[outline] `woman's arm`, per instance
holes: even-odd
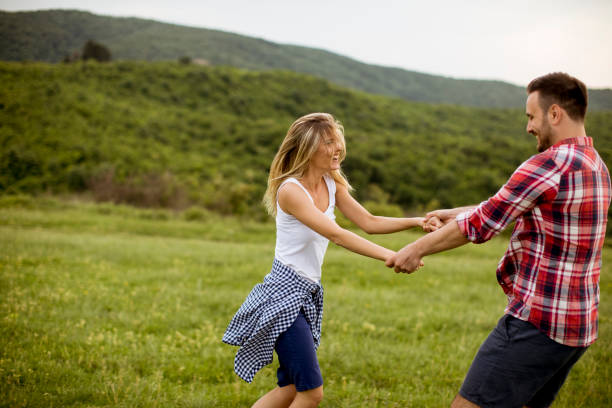
[[[337,182],[336,201],[336,205],[341,212],[350,220],[365,232],[369,234],[382,234],[395,232],[415,227],[423,227],[424,221],[424,217],[406,218],[400,218],[377,216],[371,214],[350,195],[346,187]]]
[[[278,201],[280,206],[283,211],[292,215],[305,225],[328,239],[336,244],[356,253],[377,259],[385,261],[396,253],[395,252],[371,242],[351,232],[340,227],[317,208],[316,207],[301,188],[292,183],[287,183],[278,191]]]

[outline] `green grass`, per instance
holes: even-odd
[[[269,271],[274,251],[274,224],[256,223],[244,219],[207,216],[199,221],[186,221],[182,214],[103,205],[50,201],[35,202],[27,201],[0,207],[0,407],[100,406],[247,407],[275,384],[276,363],[263,369],[249,386],[232,373],[235,348],[220,342],[226,325],[251,288]],[[397,275],[379,263],[330,245],[324,265],[325,306],[322,341],[318,354],[325,382],[324,407],[446,407],[456,393],[478,347],[503,313],[505,298],[495,279],[494,269],[508,241],[502,237],[480,246],[468,246],[425,259],[427,265],[414,275]],[[606,247],[601,278],[600,337],[572,371],[554,407],[602,407],[611,405],[612,309],[611,248]],[[375,237],[375,241],[396,249],[418,237],[418,233],[403,233]]]

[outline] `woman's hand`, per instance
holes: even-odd
[[[387,265],[392,261],[390,260],[395,259],[397,252],[390,250],[388,251],[390,251],[388,255],[384,260],[385,264]]]
[[[431,232],[435,231],[443,226],[444,224],[437,216],[430,213],[424,220],[422,227],[424,232]]]
[[[432,232],[437,230],[441,228],[445,225],[452,221],[461,213],[476,208],[476,204],[471,206],[467,206],[450,209],[443,209],[432,211],[427,213],[425,217],[425,226],[422,228],[427,232]]]
[[[416,226],[423,228],[424,232],[425,230],[425,226],[426,218],[424,217],[415,217],[412,219],[416,222]]]

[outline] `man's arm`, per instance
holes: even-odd
[[[477,205],[470,205],[472,206],[467,206],[450,209],[442,209],[429,212],[426,214],[425,221],[423,228],[426,232],[431,232],[435,231],[439,229],[450,221],[454,220],[459,214],[466,211],[471,210],[477,207]]]
[[[497,234],[518,217],[535,207],[538,202],[552,201],[558,192],[561,173],[554,160],[544,153],[532,157],[518,167],[505,185],[493,196],[468,213],[465,208],[448,210],[439,210],[435,212],[436,217],[448,218],[457,217],[447,222],[445,226],[405,247],[396,254],[386,261],[386,265],[395,267],[396,272],[405,271],[409,273],[416,270],[423,256],[459,246],[468,242],[481,243],[487,241]]]
[[[385,262],[387,267],[394,267],[396,273],[402,272],[409,273],[414,272],[420,265],[424,256],[440,252],[460,246],[470,242],[461,231],[455,220],[449,222],[443,227],[427,235],[408,245],[403,248]]]

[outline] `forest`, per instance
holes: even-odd
[[[222,214],[241,214],[265,219],[261,202],[272,158],[292,121],[308,112],[322,111],[331,113],[344,124],[348,153],[343,168],[355,190],[355,196],[380,213],[419,212],[429,209],[477,203],[495,193],[518,165],[536,152],[534,137],[526,133],[523,109],[490,109],[417,103],[350,90],[316,77],[285,71],[256,72],[227,67],[214,67],[174,62],[124,62],[100,63],[89,61],[72,64],[24,63],[0,62],[0,193],[5,194],[89,194],[97,201],[111,201],[145,207],[163,207],[181,210],[195,205]],[[612,157],[612,112],[589,112],[586,127],[603,159],[609,164]]]

